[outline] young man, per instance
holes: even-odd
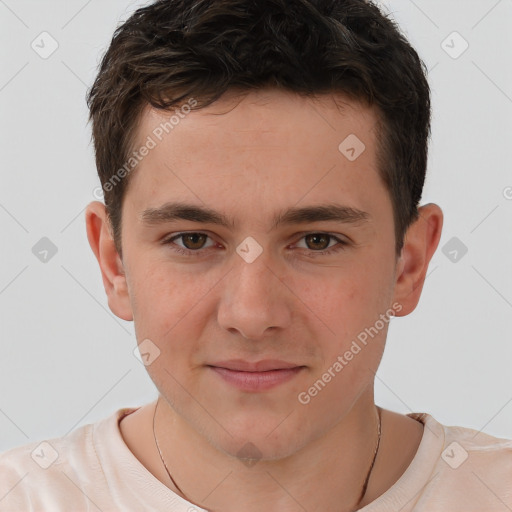
[[[503,511],[512,509],[512,442],[460,427],[444,427],[427,413],[399,414],[375,406],[373,388],[391,317],[408,315],[418,304],[428,266],[440,240],[443,216],[437,204],[419,205],[425,176],[430,119],[429,89],[420,59],[395,26],[376,6],[363,0],[225,0],[193,1],[163,0],[138,10],[115,34],[89,96],[98,171],[106,201],[90,203],[86,215],[88,240],[99,263],[110,308],[120,319],[133,320],[142,359],[159,393],[159,400],[141,407],[121,409],[105,420],[79,428],[68,436],[15,448],[0,456],[0,511],[43,510],[291,511]]]

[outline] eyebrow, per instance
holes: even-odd
[[[292,207],[278,213],[273,217],[272,230],[282,225],[292,225],[325,221],[334,221],[345,224],[365,224],[371,220],[370,214],[356,208],[333,203],[301,207]],[[179,202],[170,202],[158,207],[144,210],[140,216],[142,223],[148,226],[154,226],[179,220],[186,220],[199,223],[209,223],[219,225],[232,230],[235,226],[235,222],[223,214],[207,207]]]

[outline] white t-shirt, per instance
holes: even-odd
[[[174,493],[149,472],[127,447],[119,430],[119,420],[139,408],[123,408],[103,420],[80,427],[64,437],[19,446],[0,454],[0,512],[31,512],[134,511],[199,512],[204,511]],[[424,424],[424,433],[416,454],[410,465],[398,481],[377,499],[360,510],[366,512],[512,512],[512,440],[500,439],[468,428],[444,426],[427,413],[412,413],[408,415]]]

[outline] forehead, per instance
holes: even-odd
[[[387,195],[377,171],[376,146],[376,115],[372,109],[340,95],[324,95],[310,98],[276,90],[260,90],[242,95],[228,94],[209,106],[197,110],[183,109],[164,111],[146,107],[140,118],[134,148],[152,147],[140,161],[132,174],[128,192],[139,211],[178,199],[206,203],[213,207],[245,206],[245,214],[252,207],[259,208],[276,204],[274,210],[301,201],[341,201],[350,206],[364,210],[368,203],[375,202],[375,194]],[[289,204],[282,204],[285,196]]]
[[[342,94],[325,94],[308,97],[290,92],[268,88],[247,92],[229,91],[211,105],[190,111],[189,105],[196,104],[197,100],[191,97],[186,102],[167,111],[153,108],[147,104],[141,114],[135,136],[136,145],[141,145],[149,134],[159,143],[173,132],[197,138],[204,136],[223,138],[217,129],[221,127],[229,135],[235,135],[239,139],[246,137],[262,142],[268,139],[272,140],[287,133],[296,140],[313,135],[330,135],[326,140],[324,136],[312,141],[318,149],[322,138],[326,144],[339,141],[345,132],[355,134],[367,144],[373,145],[377,118],[375,110]],[[195,131],[200,125],[201,131]]]

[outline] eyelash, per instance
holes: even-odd
[[[193,234],[202,235],[211,238],[206,233],[198,232],[182,232],[162,241],[162,245],[173,245],[172,250],[180,254],[191,256],[201,256],[205,249],[199,249],[195,250],[185,249],[175,244],[174,245],[174,240],[181,238],[184,236]],[[350,244],[329,233],[321,232],[308,232],[310,233],[303,234],[299,240],[304,238],[309,235],[325,235],[332,239],[336,240],[339,243],[326,250],[320,251],[308,250],[312,253],[308,257],[313,257],[330,255],[346,249],[344,248]]]

